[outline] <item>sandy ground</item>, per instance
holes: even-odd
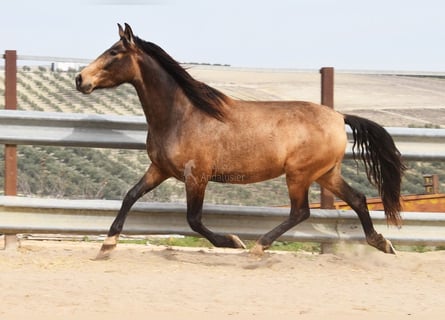
[[[100,245],[96,243],[73,242],[23,241],[20,250],[11,249],[0,251],[0,319],[199,319],[270,319],[275,316],[284,319],[343,319],[442,319],[445,312],[445,252],[415,253],[400,252],[397,256],[386,255],[359,245],[342,249],[335,254],[288,253],[284,254],[268,253],[261,258],[252,257],[244,250],[182,249],[151,246],[122,244],[118,247],[109,261],[92,261]]]

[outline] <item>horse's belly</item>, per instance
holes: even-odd
[[[281,167],[275,166],[264,166],[256,169],[257,170],[252,170],[252,168],[241,169],[233,171],[218,171],[216,170],[209,175],[209,181],[217,182],[221,183],[242,184],[247,184],[252,183],[259,182],[272,179],[280,176],[284,173],[284,169],[282,165]]]

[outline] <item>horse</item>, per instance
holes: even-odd
[[[370,120],[352,115],[342,114],[326,106],[304,101],[246,101],[233,99],[220,91],[194,78],[175,60],[157,45],[135,36],[130,26],[125,22],[124,28],[118,23],[119,40],[75,76],[76,89],[86,95],[97,89],[111,88],[127,83],[133,85],[137,92],[148,126],[146,149],[151,163],[143,176],[125,195],[120,209],[96,258],[105,260],[116,246],[127,216],[133,204],[142,196],[155,188],[167,179],[173,177],[184,183],[187,203],[186,218],[191,229],[206,238],[216,247],[246,248],[238,235],[214,233],[202,223],[203,205],[206,187],[209,182],[243,184],[259,182],[285,175],[290,201],[290,213],[287,219],[258,239],[250,250],[255,254],[261,255],[278,237],[310,216],[308,189],[314,181],[347,203],[358,215],[368,244],[385,253],[396,254],[392,244],[375,230],[368,209],[365,195],[351,187],[341,176],[341,166],[347,143],[345,124],[352,128],[354,157],[364,162],[368,180],[377,188],[382,199],[388,224],[401,225],[400,185],[405,166],[391,136],[382,126]]]

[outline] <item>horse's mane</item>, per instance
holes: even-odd
[[[229,99],[226,95],[218,90],[209,86],[206,84],[195,79],[176,61],[160,47],[153,43],[145,41],[137,37],[134,37],[135,43],[146,53],[158,62],[163,69],[176,81],[192,104],[209,115],[217,119],[222,121],[224,117],[223,104]]]

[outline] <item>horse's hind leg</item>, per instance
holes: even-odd
[[[291,204],[291,208],[289,216],[286,220],[270,231],[262,236],[251,250],[251,253],[258,255],[262,255],[264,250],[270,247],[273,242],[283,234],[290,229],[310,217],[310,213],[308,195],[308,190],[309,186],[305,183],[286,175],[286,177],[288,188]]]
[[[152,164],[144,175],[139,181],[139,182],[130,189],[125,196],[118,214],[115,219],[110,228],[107,236],[96,258],[97,260],[106,259],[108,258],[111,251],[116,247],[119,236],[122,231],[124,223],[129,212],[134,203],[145,194],[156,187],[169,177],[161,173],[159,169],[154,165]]]
[[[337,196],[348,204],[357,214],[361,222],[368,244],[386,253],[395,254],[395,250],[390,241],[386,239],[380,234],[378,234],[374,228],[367,206],[366,197],[361,193],[349,186],[340,175],[340,168],[335,168],[317,180],[318,183],[332,192]]]
[[[193,179],[189,179],[186,183],[187,207],[187,220],[192,230],[200,234],[210,241],[213,245],[217,247],[240,248],[245,248],[244,244],[236,235],[222,235],[213,232],[203,225],[202,220],[202,210],[205,191],[207,183],[205,182],[190,181]]]

